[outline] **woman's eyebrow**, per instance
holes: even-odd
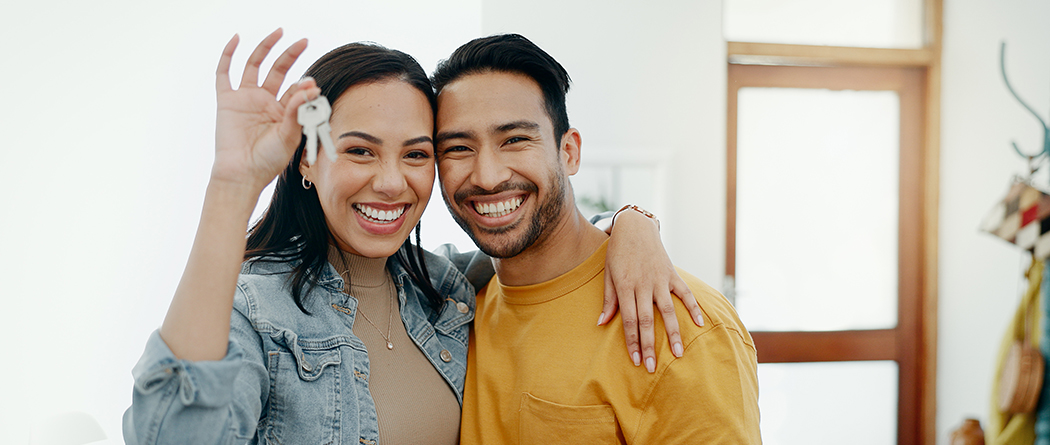
[[[404,147],[422,143],[428,143],[433,144],[432,138],[428,136],[421,136],[412,139],[406,140],[403,144]]]
[[[382,145],[383,141],[376,137],[366,133],[359,131],[350,131],[340,135],[337,139],[341,139],[347,137],[356,137],[377,145]]]

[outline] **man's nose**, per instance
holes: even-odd
[[[493,190],[499,185],[510,180],[512,173],[510,169],[504,161],[503,157],[497,152],[493,150],[481,150],[477,156],[473,171],[470,177],[471,184],[486,190]]]

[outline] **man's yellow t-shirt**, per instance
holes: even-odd
[[[705,325],[697,328],[680,302],[675,301],[685,351],[682,358],[673,357],[660,316],[655,323],[657,370],[651,375],[642,367],[635,367],[626,352],[624,334],[618,317],[604,327],[595,326],[594,314],[600,312],[603,293],[606,243],[572,271],[547,282],[526,286],[504,286],[495,278],[479,293],[475,321],[470,340],[461,432],[462,444],[546,444],[557,443],[592,444],[627,443],[650,444],[692,443],[697,444],[760,444],[756,355],[753,341],[727,300],[710,286],[679,269],[703,311]]]

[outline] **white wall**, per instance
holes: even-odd
[[[661,186],[668,192],[661,201],[636,203],[656,210],[662,222],[662,235],[674,262],[718,288],[724,275],[725,176],[725,45],[721,35],[721,1],[662,0],[644,3],[624,0],[602,2],[543,0],[529,2],[528,7],[514,0],[482,0],[482,30],[484,35],[513,32],[526,36],[563,64],[574,82],[567,99],[570,124],[582,131],[582,163],[609,152],[638,153],[667,159],[670,175]]]
[[[939,299],[938,392],[938,443],[946,444],[949,430],[959,425],[964,416],[975,416],[987,424],[995,359],[1002,334],[1019,301],[1022,257],[1016,248],[988,234],[979,233],[976,226],[991,206],[1005,194],[1012,174],[1025,172],[1026,163],[1010,149],[1010,140],[1029,152],[1041,149],[1043,131],[1032,117],[1008,94],[999,74],[999,42],[1007,40],[1007,74],[1020,95],[1047,119],[1050,106],[1050,3],[1040,0],[945,0],[942,93],[942,116]],[[1050,186],[1045,177],[1041,181],[1045,190]]]
[[[30,424],[61,411],[80,410],[94,414],[113,443],[121,443],[120,416],[131,400],[131,370],[150,331],[159,326],[185,262],[196,226],[212,160],[214,119],[214,69],[223,46],[235,32],[242,36],[233,66],[240,67],[257,42],[280,25],[286,30],[279,49],[305,36],[311,44],[289,75],[297,79],[311,62],[330,49],[349,41],[370,40],[413,54],[428,72],[458,45],[479,34],[480,9],[478,0],[443,0],[439,5],[426,0],[297,2],[257,1],[216,2],[190,1],[159,3],[124,0],[105,2],[49,1],[4,5],[5,24],[0,30],[4,56],[0,94],[6,104],[0,111],[4,173],[0,177],[0,237],[4,254],[0,262],[0,321],[7,339],[0,361],[0,444],[28,444]],[[449,219],[446,233],[460,233]],[[438,196],[431,209],[444,210]]]

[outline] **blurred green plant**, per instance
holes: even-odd
[[[612,206],[603,195],[597,199],[589,196],[582,196],[577,200],[583,205],[595,209],[597,213],[600,213],[609,211],[614,210],[613,206]]]

